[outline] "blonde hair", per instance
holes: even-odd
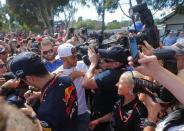
[[[0,97],[0,131],[38,131],[38,130],[36,126],[25,114],[15,107],[7,104],[7,102],[6,104],[2,97]]]
[[[129,83],[133,84],[134,82],[133,77],[140,78],[144,78],[145,76],[140,73],[136,71],[126,71],[128,72],[124,72],[121,76],[120,79],[122,79],[128,82]]]

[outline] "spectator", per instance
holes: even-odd
[[[83,61],[77,61],[77,56],[74,46],[70,44],[66,43],[61,45],[58,47],[58,54],[63,61],[63,65],[56,70],[55,73],[58,72],[62,71],[62,74],[71,76],[73,79],[73,81],[77,91],[78,101],[78,116],[77,121],[78,131],[86,131],[88,130],[88,126],[90,117],[88,112],[88,108],[87,108],[85,92],[84,88],[82,88],[82,83],[85,72],[89,69],[88,68],[84,63]]]
[[[1,75],[7,72],[6,64],[0,59],[0,75]]]
[[[183,64],[184,58],[184,40],[180,40],[182,41],[177,42],[171,46],[165,46],[162,48],[167,49],[174,51],[176,53],[175,56],[177,63],[177,68],[179,72],[180,70],[184,69],[184,62]],[[155,49],[150,46],[145,40],[144,42],[144,46],[142,46],[142,50],[144,54],[149,55],[153,55],[155,50]]]
[[[170,46],[174,44],[176,42],[177,38],[174,33],[175,32],[170,31],[168,35],[166,35],[168,36],[164,38],[163,43],[164,46]]]
[[[54,53],[54,49],[53,45],[52,45],[50,40],[46,39],[42,41],[41,46],[41,52],[43,57],[45,61],[44,63],[46,68],[49,72],[53,72],[54,71],[64,63],[59,59],[55,59],[56,53],[55,51]]]
[[[66,35],[64,39],[64,43],[65,42],[70,39],[76,35],[75,32],[75,28],[71,27],[72,28],[69,28]]]
[[[144,119],[147,118],[147,110],[145,106],[144,106],[142,102],[140,102],[137,96],[133,94],[134,82],[133,77],[140,78],[144,78],[142,77],[144,76],[139,73],[134,71],[132,72],[126,72],[122,74],[120,78],[118,83],[116,84],[118,88],[118,93],[121,97],[120,103],[119,101],[117,105],[117,106],[113,113],[114,114],[110,113],[106,115],[91,122],[90,125],[93,127],[100,123],[102,123],[105,121],[109,121],[113,119],[114,122],[113,123],[115,130],[116,131],[142,131],[143,129]]]
[[[29,50],[39,55],[41,55],[40,44],[36,42],[35,42],[31,44],[31,46]]]
[[[184,40],[184,31],[181,31],[179,34],[178,39],[177,37],[177,42],[182,41]]]
[[[18,43],[17,39],[13,38],[9,43],[10,45],[12,54],[17,54],[17,51]]]
[[[0,86],[3,85],[6,81],[4,77],[3,78],[3,73],[4,75],[7,71],[6,65],[0,58]]]
[[[127,58],[129,54],[128,50],[127,50],[122,47],[118,46],[115,46],[110,49],[99,49],[100,60],[98,57],[94,49],[93,48],[89,48],[88,55],[91,63],[87,72],[84,77],[83,84],[84,88],[88,89],[92,89],[95,90],[94,103],[93,111],[92,114],[93,120],[103,116],[113,111],[113,107],[115,103],[119,98],[118,94],[117,93],[117,89],[115,86],[116,82],[117,83],[120,76],[125,70],[124,68],[126,67],[127,62]],[[96,125],[95,131],[100,131],[105,130],[109,128],[109,124],[108,122],[106,123],[102,123],[97,126]],[[96,75],[95,69],[98,63],[103,70],[103,71],[97,74]]]
[[[8,54],[6,48],[2,45],[0,45],[0,58],[5,64],[7,62]]]
[[[78,45],[79,44],[79,40],[78,37],[75,36],[73,37],[66,42],[67,43],[69,43],[73,45],[74,46]]]
[[[81,27],[78,34],[78,38],[81,45],[82,44],[87,41],[88,37],[88,34],[87,29],[82,27],[82,29]]]
[[[76,126],[77,106],[77,94],[75,89],[70,78],[66,76],[61,77],[48,73],[48,72],[44,65],[41,61],[41,59],[37,54],[30,52],[24,52],[14,57],[10,64],[10,68],[16,77],[22,80],[30,85],[35,87],[40,90],[42,92],[40,100],[40,104],[37,115],[39,119],[44,130],[48,130],[59,131],[63,130],[66,131],[72,131],[76,130]]]
[[[184,90],[184,82],[173,74],[167,70],[162,67],[159,63],[156,57],[157,56],[149,56],[141,55],[141,60],[140,58],[139,63],[142,65],[138,67],[135,69],[145,75],[153,77],[156,80],[171,92],[183,105],[184,103],[184,98],[183,94]],[[129,64],[132,65],[132,59],[133,58],[129,57]]]
[[[165,107],[163,107],[158,103],[154,102],[148,95],[141,94],[140,97],[139,97],[142,102],[144,102],[149,112],[148,117],[145,121],[145,126],[144,131],[176,131],[183,130],[184,128],[184,123],[183,125],[184,119],[183,120],[184,114],[183,104],[182,106],[178,101],[177,103],[177,101],[171,104],[170,103],[170,108],[168,109],[168,113],[163,120],[158,118],[159,114],[161,114],[163,111]]]

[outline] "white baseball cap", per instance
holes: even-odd
[[[65,44],[62,44],[59,46],[57,51],[58,51],[59,58],[60,57],[65,57],[72,56],[74,51],[74,46],[72,44],[68,43],[63,43]]]

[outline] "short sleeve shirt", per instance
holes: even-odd
[[[49,72],[53,72],[54,71],[59,67],[62,65],[63,65],[63,61],[59,59],[56,59],[53,63],[46,61],[44,64],[46,68]]]
[[[115,131],[143,131],[144,125],[144,121],[148,114],[147,111],[146,107],[143,105],[144,104],[137,99],[139,98],[137,98],[135,99],[126,105],[124,106],[119,105],[115,110],[113,115],[115,123],[114,122]]]
[[[98,88],[96,89],[96,93],[94,97],[94,111],[101,112],[103,114],[105,114],[113,111],[113,107],[116,101],[118,101],[119,97],[117,93],[117,89],[116,84],[118,82],[119,78],[124,71],[122,70],[117,70],[109,69],[100,73],[95,76],[95,80],[97,84]]]
[[[76,128],[75,122],[76,124],[77,111],[78,107],[77,106],[77,95],[76,90],[70,78],[66,76],[61,76],[63,77],[56,77],[48,83],[46,87],[43,88],[42,93],[41,101],[40,106],[38,110],[38,117],[44,130],[53,131],[74,131]]]

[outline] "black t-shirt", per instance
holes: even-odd
[[[94,98],[94,112],[100,112],[102,116],[103,115],[113,111],[113,107],[115,103],[115,102],[119,100],[119,97],[117,93],[117,89],[116,84],[119,80],[119,78],[124,71],[125,70],[118,70],[108,69],[96,75],[95,78],[98,88],[94,91],[96,91]]]
[[[72,131],[76,130],[76,126],[77,108],[77,95],[76,90],[70,78],[68,77],[55,77],[47,84],[45,88],[43,88],[42,93],[41,101],[40,106],[38,110],[38,117],[41,122],[43,129],[51,131]]]
[[[144,121],[147,116],[148,115],[147,110],[143,103],[138,100],[138,98],[135,99],[126,105],[122,107],[120,103],[117,108],[115,110],[113,116],[114,121],[113,126],[114,124],[115,131],[142,131],[144,127]]]

